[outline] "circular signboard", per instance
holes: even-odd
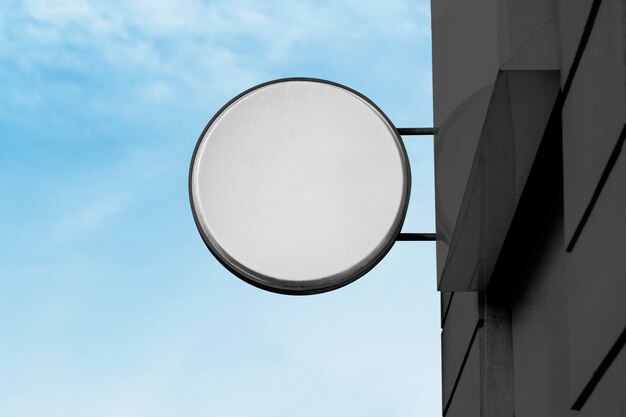
[[[287,294],[313,294],[332,290],[352,282],[373,268],[391,248],[402,226],[408,205],[410,186],[410,169],[405,149],[395,127],[377,106],[360,93],[338,84],[317,79],[291,78],[264,83],[244,92],[229,102],[211,119],[198,140],[190,166],[189,189],[194,219],[205,243],[216,258],[235,275],[253,285],[270,291]]]

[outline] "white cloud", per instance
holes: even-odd
[[[85,20],[92,22],[96,16],[90,4],[87,0],[29,0],[24,3],[26,11],[36,19],[42,21],[58,26],[62,26],[70,21]]]
[[[51,208],[45,221],[49,228],[52,243],[70,243],[76,239],[96,234],[117,216],[125,215],[125,211],[139,203],[148,196],[162,192],[163,178],[172,174],[172,160],[165,156],[171,153],[167,148],[155,146],[148,149],[130,148],[113,164],[86,170],[79,175],[63,179],[61,184],[51,184],[48,197],[51,201]],[[151,94],[164,94],[162,90],[168,87],[157,85]]]
[[[155,81],[147,84],[142,87],[140,91],[141,96],[147,101],[158,102],[163,102],[172,95],[172,89],[168,82],[162,81]]]
[[[105,224],[107,220],[114,216],[123,210],[126,204],[125,198],[121,196],[109,195],[105,195],[78,207],[74,208],[55,224],[53,234],[53,239],[60,243],[65,243],[77,237],[96,231]]]
[[[94,55],[111,71],[145,78],[149,84],[151,79],[167,79],[183,91],[182,95],[203,101],[209,91],[228,91],[257,81],[279,65],[286,65],[310,57],[312,44],[323,56],[340,58],[348,52],[371,47],[367,42],[376,38],[383,43],[399,42],[424,35],[429,24],[424,8],[401,0],[325,2],[225,0],[206,3],[199,0],[168,2],[138,0],[97,2],[85,0],[29,0],[24,3],[23,23],[6,34],[14,44],[13,53],[23,68],[36,68],[42,65],[67,66],[89,72],[90,68],[82,63],[76,48]]]

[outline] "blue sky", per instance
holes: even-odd
[[[187,196],[187,168],[197,137],[211,116],[234,95],[260,82],[288,76],[308,76],[333,80],[360,91],[378,104],[398,127],[432,126],[429,0],[346,1],[165,1],[0,0],[0,234],[0,415],[10,417],[151,417],[432,416],[440,414],[439,310],[433,243],[400,242],[371,273],[339,291],[310,297],[290,297],[263,292],[234,278],[211,257],[194,227]],[[414,185],[405,231],[434,231],[432,139],[406,138]]]

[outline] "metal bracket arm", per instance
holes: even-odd
[[[436,233],[399,233],[396,238],[396,241],[436,241]]]
[[[422,135],[435,135],[439,132],[437,127],[428,127],[426,128],[397,128],[398,134],[402,136],[406,136],[413,135],[411,136]]]

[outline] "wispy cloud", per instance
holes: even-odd
[[[341,3],[333,2],[256,1],[244,0],[216,1],[208,3],[197,0],[187,0],[173,3],[142,0],[95,2],[84,0],[29,0],[10,15],[18,16],[19,24],[0,26],[5,43],[4,55],[13,58],[22,70],[35,70],[43,66],[59,66],[83,72],[92,72],[94,63],[109,71],[121,72],[136,79],[140,91],[154,79],[164,80],[200,100],[208,92],[253,83],[277,66],[286,65],[316,54],[329,58],[340,59],[346,52],[370,47],[365,43],[373,37],[389,43],[403,39],[428,36],[428,21],[424,8],[403,1],[369,2],[346,1]]]
[[[60,243],[65,243],[77,237],[96,231],[106,223],[106,221],[123,210],[126,203],[124,196],[110,195],[105,195],[76,208],[64,217],[57,221],[53,227],[53,239]]]
[[[53,243],[68,243],[78,238],[87,237],[97,232],[116,216],[123,215],[125,211],[138,205],[142,206],[144,210],[151,209],[142,202],[157,194],[163,193],[164,178],[172,175],[173,160],[167,158],[168,150],[159,145],[147,149],[135,148],[126,149],[116,163],[84,170],[82,175],[71,178],[66,178],[49,190],[50,204],[54,209],[49,211],[46,219],[51,230],[50,235]],[[161,94],[160,90],[150,94]]]

